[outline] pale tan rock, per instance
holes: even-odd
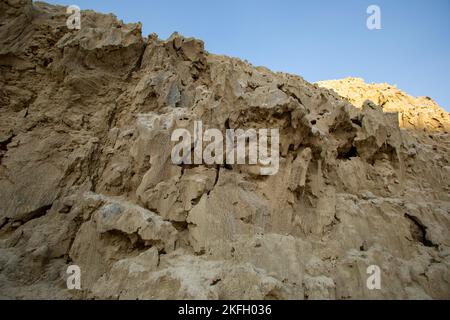
[[[346,79],[311,85],[300,77],[253,66],[241,60],[206,52],[202,41],[175,34],[165,41],[153,34],[143,39],[140,24],[124,24],[113,16],[83,10],[81,31],[66,29],[67,14],[64,7],[29,1],[1,0],[0,5],[0,269],[0,298],[235,299],[450,299],[450,147],[447,114],[428,98],[413,98],[389,85],[364,84],[362,80]],[[214,164],[174,165],[171,160],[173,130],[183,128],[193,134],[194,121],[202,121],[205,129],[279,129],[280,141],[279,171],[273,176],[260,176],[260,165]],[[80,266],[82,290],[66,290],[68,265]],[[377,265],[381,270],[381,290],[369,290],[366,285],[368,266]]]
[[[377,84],[373,83],[369,84],[365,83],[363,79],[359,78],[346,78],[338,80],[321,81],[317,83],[319,86],[331,89],[335,91],[357,107],[362,107],[367,100],[382,107],[384,112],[391,113],[394,120],[399,123],[401,127],[411,129],[431,131],[443,131],[448,133],[450,130],[450,115],[438,105],[429,97],[413,97],[401,91],[394,86],[387,84]]]
[[[290,184],[289,188],[294,191],[299,187],[304,187],[306,180],[306,174],[308,169],[309,163],[311,160],[311,148],[306,148],[300,153],[294,161],[292,170]]]

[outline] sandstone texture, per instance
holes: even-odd
[[[366,101],[370,101],[382,107],[384,112],[396,114],[399,124],[403,128],[412,129],[418,131],[446,132],[450,133],[450,115],[438,105],[429,97],[413,97],[401,91],[394,86],[387,84],[366,84],[363,79],[357,78],[345,78],[347,79],[323,81],[317,83],[319,86],[331,89],[346,99],[355,106],[361,108]]]
[[[273,72],[237,59],[206,52],[202,41],[175,34],[165,41],[154,35],[142,37],[140,24],[124,24],[113,16],[82,10],[80,30],[68,30],[66,8],[27,0],[0,0],[0,299],[434,299],[450,299],[450,143],[448,114],[428,98],[415,99],[389,85],[368,85],[358,78],[311,84],[297,76]],[[280,132],[280,168],[276,175],[260,176],[252,165],[174,165],[171,160],[171,134],[177,127],[192,130],[194,121],[202,121],[205,127],[225,130],[229,128],[278,128]],[[80,266],[82,290],[67,290],[66,269],[71,265]],[[381,290],[369,290],[366,284],[370,264],[381,268]]]

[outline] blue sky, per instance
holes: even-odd
[[[154,32],[165,40],[174,31],[204,40],[207,51],[246,59],[254,65],[263,65],[275,71],[282,71],[297,74],[312,82],[350,76],[363,78],[368,82],[388,82],[414,96],[429,96],[450,112],[450,0],[319,0],[315,1],[291,0],[161,0],[157,1],[147,0],[46,0],[51,3],[66,5],[76,4],[82,9],[92,9],[105,13],[113,13],[125,22],[142,22],[144,36]],[[381,9],[382,30],[368,30],[366,26],[367,15],[366,10],[370,4],[377,4]]]

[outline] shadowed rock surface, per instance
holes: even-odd
[[[446,133],[450,133],[450,115],[438,105],[429,97],[413,97],[401,91],[394,86],[387,84],[366,84],[363,79],[357,78],[347,78],[339,80],[322,81],[317,83],[319,86],[331,89],[346,99],[354,105],[360,108],[367,102],[370,101],[380,106],[384,112],[393,113],[397,113],[399,125],[403,128],[406,128],[411,130],[429,132],[429,131]]]
[[[427,99],[415,100],[391,87],[367,85],[358,80],[346,80],[350,85],[333,82],[320,83],[338,92],[307,82],[300,77],[253,66],[241,60],[206,52],[201,41],[175,34],[164,42],[155,35],[142,38],[140,24],[124,24],[113,16],[82,10],[81,30],[68,30],[66,8],[23,0],[0,0],[0,298],[227,299],[385,299],[450,298],[450,147],[448,114]],[[252,165],[172,165],[170,134],[178,127],[192,131],[195,120],[201,120],[205,127],[225,130],[229,128],[280,128],[280,169],[274,176],[260,176]],[[68,265],[80,265],[82,290],[67,290],[65,281]],[[381,269],[381,290],[368,290],[366,267],[377,264]],[[382,111],[403,113],[399,127],[398,115]]]

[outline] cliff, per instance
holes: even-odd
[[[175,34],[165,41],[154,35],[143,38],[139,24],[124,24],[113,16],[82,10],[80,31],[67,28],[66,8],[23,0],[0,0],[0,298],[239,299],[381,299],[450,298],[450,152],[447,114],[428,99],[414,100],[392,87],[371,85],[369,90],[360,80],[321,83],[337,92],[309,83],[298,76],[274,72],[236,59],[206,52],[202,41]],[[279,171],[263,177],[251,164],[174,164],[171,160],[171,132],[180,127],[192,132],[195,121],[202,121],[204,128],[231,129],[279,129]],[[81,290],[66,289],[67,266],[78,265],[81,270]],[[377,265],[381,272],[381,290],[368,290],[367,267]]]

